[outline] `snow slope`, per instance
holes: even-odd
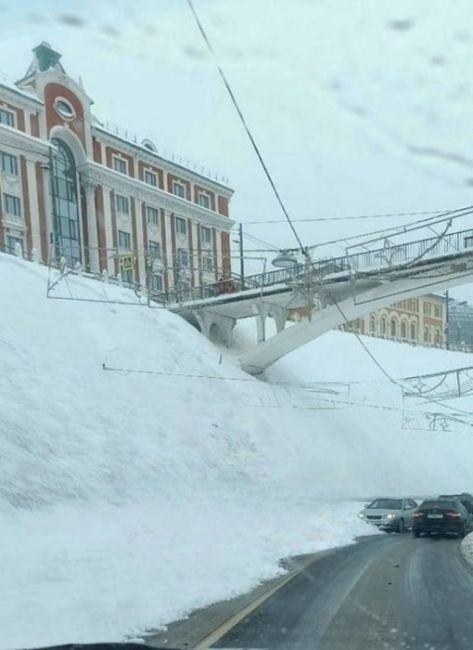
[[[349,543],[367,528],[355,517],[359,504],[347,500],[379,493],[421,493],[468,489],[473,442],[468,427],[446,433],[402,430],[398,394],[390,385],[337,387],[330,394],[308,391],[293,384],[325,380],[344,382],[359,375],[350,367],[367,365],[352,336],[335,333],[280,361],[268,377],[282,383],[272,384],[242,374],[233,353],[223,353],[182,320],[161,309],[148,309],[129,291],[74,276],[58,284],[52,295],[99,301],[56,300],[46,298],[47,268],[0,254],[0,303],[5,306],[0,319],[0,404],[3,424],[0,439],[0,631],[0,647],[8,648],[76,641],[112,640],[131,636],[178,618],[194,608],[241,592],[281,570],[277,562],[284,556]],[[420,350],[419,365],[464,364],[459,355]],[[413,349],[372,341],[399,370]],[[409,458],[421,454],[425,463],[421,473]]]

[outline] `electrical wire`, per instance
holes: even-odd
[[[329,222],[334,221],[362,220],[371,219],[414,216],[427,215],[437,215],[446,211],[446,209],[439,210],[409,212],[387,213],[364,215],[365,214],[335,217],[318,217],[310,218],[292,219],[293,223]],[[284,220],[270,220],[264,221],[246,221],[244,225],[261,225],[285,223],[287,222]]]
[[[285,217],[294,235],[299,246],[300,251],[305,255],[307,262],[312,268],[312,272],[319,277],[319,272],[316,268],[314,262],[310,259],[308,251],[309,247],[304,247],[295,227],[282,200],[271,175],[267,167],[257,144],[248,126],[237,100],[221,67],[216,59],[212,45],[200,20],[193,4],[192,0],[186,0],[200,32],[213,58],[218,71],[242,124],[253,147],[273,191]],[[383,366],[365,344],[358,333],[354,332],[355,336],[362,347],[376,366],[389,381],[396,385],[401,386],[397,381]],[[344,320],[348,324],[350,322],[338,302],[328,290],[324,289]],[[430,217],[424,220],[420,220],[419,223],[423,221],[431,221],[434,217]],[[444,216],[450,215],[453,211],[447,211]],[[320,277],[320,283],[323,288],[323,281]],[[435,218],[442,215],[435,213]],[[466,210],[467,207],[456,211]],[[313,246],[309,248],[315,248],[318,246]],[[471,209],[471,205],[467,209]]]
[[[304,247],[300,238],[293,224],[290,216],[280,195],[275,183],[249,127],[231,87],[222,68],[216,59],[213,47],[201,22],[194,7],[192,0],[186,0],[195,20],[197,26],[207,46],[209,51],[215,62],[217,69],[237,113],[261,165],[274,194],[300,248],[303,252]]]

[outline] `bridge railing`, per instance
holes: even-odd
[[[424,260],[462,252],[469,248],[473,248],[473,229],[447,234],[440,234],[425,239],[397,244],[391,244],[387,239],[384,246],[373,250],[363,251],[346,255],[350,268],[355,271],[366,271],[376,269],[382,269],[415,262],[417,260]]]
[[[311,263],[311,275],[319,278],[340,272],[381,270],[414,262],[419,259],[432,259],[450,254],[460,253],[473,248],[473,228],[463,231],[442,235],[437,235],[417,241],[393,244],[386,240],[385,246],[344,255],[339,257],[315,260]],[[303,276],[306,271],[306,264],[300,263],[286,269],[282,269],[246,276],[243,281],[237,276],[214,283],[192,288],[176,289],[152,297],[162,302],[179,303],[210,298],[224,294],[230,294],[246,290],[257,289],[290,282]]]

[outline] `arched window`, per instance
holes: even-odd
[[[424,342],[430,342],[430,331],[428,327],[426,326],[424,329]]]
[[[396,337],[397,335],[397,323],[395,318],[392,318],[391,320],[390,333],[392,337]]]
[[[434,339],[435,345],[440,345],[441,341],[441,337],[440,330],[441,329],[437,328],[435,330],[435,337]]]
[[[56,256],[65,258],[70,266],[78,262],[82,262],[79,214],[79,207],[77,193],[77,172],[73,155],[69,147],[61,140],[53,137],[52,142],[57,149],[52,160],[52,190],[54,234]]]
[[[381,329],[381,333],[382,335],[386,335],[387,331],[387,323],[386,318],[384,315],[381,319],[380,323]]]
[[[415,323],[411,323],[410,328],[410,337],[412,340],[416,340],[417,336],[416,335],[416,327]]]
[[[375,333],[376,329],[376,320],[374,314],[372,314],[371,316],[370,314],[369,325],[370,333]]]
[[[401,338],[407,338],[407,325],[405,321],[403,320],[401,323]]]

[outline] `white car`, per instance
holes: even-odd
[[[369,504],[359,513],[359,517],[382,530],[391,531],[395,531],[401,533],[408,529],[412,529],[413,514],[418,505],[413,499],[407,498],[377,498]]]

